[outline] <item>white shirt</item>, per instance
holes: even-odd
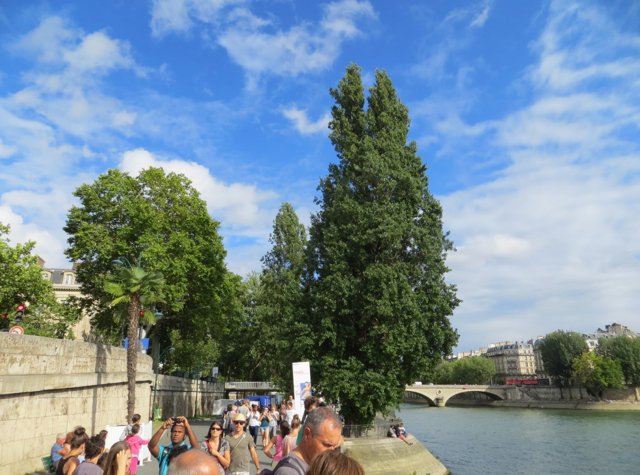
[[[250,419],[249,426],[259,426],[260,424],[259,417],[260,419],[260,413],[258,412],[251,412],[251,417]]]
[[[293,409],[287,410],[286,411],[286,418],[287,422],[291,425],[293,420],[293,418],[296,413]]]

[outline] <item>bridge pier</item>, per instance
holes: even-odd
[[[437,397],[434,402],[435,402],[436,407],[445,407],[446,401],[441,397]]]

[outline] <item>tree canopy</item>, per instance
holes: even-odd
[[[304,280],[307,309],[304,315],[310,338],[303,353],[311,360],[314,385],[332,399],[340,398],[344,415],[350,421],[369,423],[378,411],[384,412],[401,401],[404,395],[404,387],[435,368],[445,354],[449,354],[458,337],[448,318],[459,303],[454,286],[445,283],[445,256],[454,247],[442,228],[442,207],[429,191],[425,165],[417,154],[416,142],[407,143],[410,121],[407,107],[400,101],[386,72],[377,70],[375,85],[370,89],[366,107],[359,67],[351,65],[337,88],[330,91],[337,104],[333,105],[330,138],[339,159],[338,163],[329,165],[329,175],[320,182],[319,212],[312,216]]]
[[[565,387],[570,385],[573,374],[573,360],[577,357],[588,351],[588,346],[584,338],[579,333],[558,330],[546,336],[544,341],[540,345],[541,354],[544,365],[546,371],[553,379],[554,384],[559,387]]]
[[[572,380],[576,385],[584,387],[594,396],[601,397],[600,392],[606,388],[623,388],[622,383],[624,376],[620,363],[608,357],[604,357],[587,351],[574,359],[572,366],[574,373]]]
[[[612,358],[620,363],[624,376],[625,381],[632,386],[640,386],[640,337],[633,338],[626,336],[618,336],[611,338],[603,338],[599,339],[599,347],[595,350],[599,355]]]
[[[157,306],[164,315],[160,328],[164,346],[169,345],[169,330],[176,330],[182,339],[200,343],[221,335],[227,309],[235,304],[237,280],[227,271],[224,261],[226,255],[219,232],[219,223],[211,218],[204,202],[185,176],[173,173],[167,174],[160,168],[148,168],[135,177],[115,169],[101,175],[94,183],[81,185],[73,194],[80,200],[80,205],[71,208],[64,230],[69,234],[67,256],[80,263],[76,269],[78,281],[82,284],[83,297],[79,304],[94,315],[93,322],[98,332],[108,340],[116,343],[120,329],[114,319],[115,308],[108,304],[112,299],[104,289],[105,278],[114,272],[113,260],[123,257],[135,265],[140,261],[147,271],[161,272],[165,281],[163,292],[165,302]]]
[[[80,312],[56,300],[52,284],[42,277],[42,269],[37,263],[37,256],[32,254],[36,242],[30,241],[23,244],[18,243],[11,247],[9,237],[10,231],[10,226],[0,224],[0,313],[8,315],[0,320],[0,330],[7,329],[14,325],[15,315],[18,305],[26,305],[24,316],[21,325],[27,334],[58,338],[73,337],[70,331],[71,326],[79,321],[81,317]]]

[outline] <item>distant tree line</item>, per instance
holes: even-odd
[[[452,362],[445,361],[437,368],[433,379],[436,384],[489,384],[496,372],[495,366],[491,360],[484,357],[477,356],[473,357],[459,359]]]

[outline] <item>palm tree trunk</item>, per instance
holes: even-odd
[[[139,294],[131,296],[128,310],[129,314],[128,343],[127,358],[127,372],[128,388],[127,411],[127,417],[128,423],[132,423],[132,417],[135,411],[136,374],[137,366],[137,345],[138,333],[139,313],[141,309]]]

